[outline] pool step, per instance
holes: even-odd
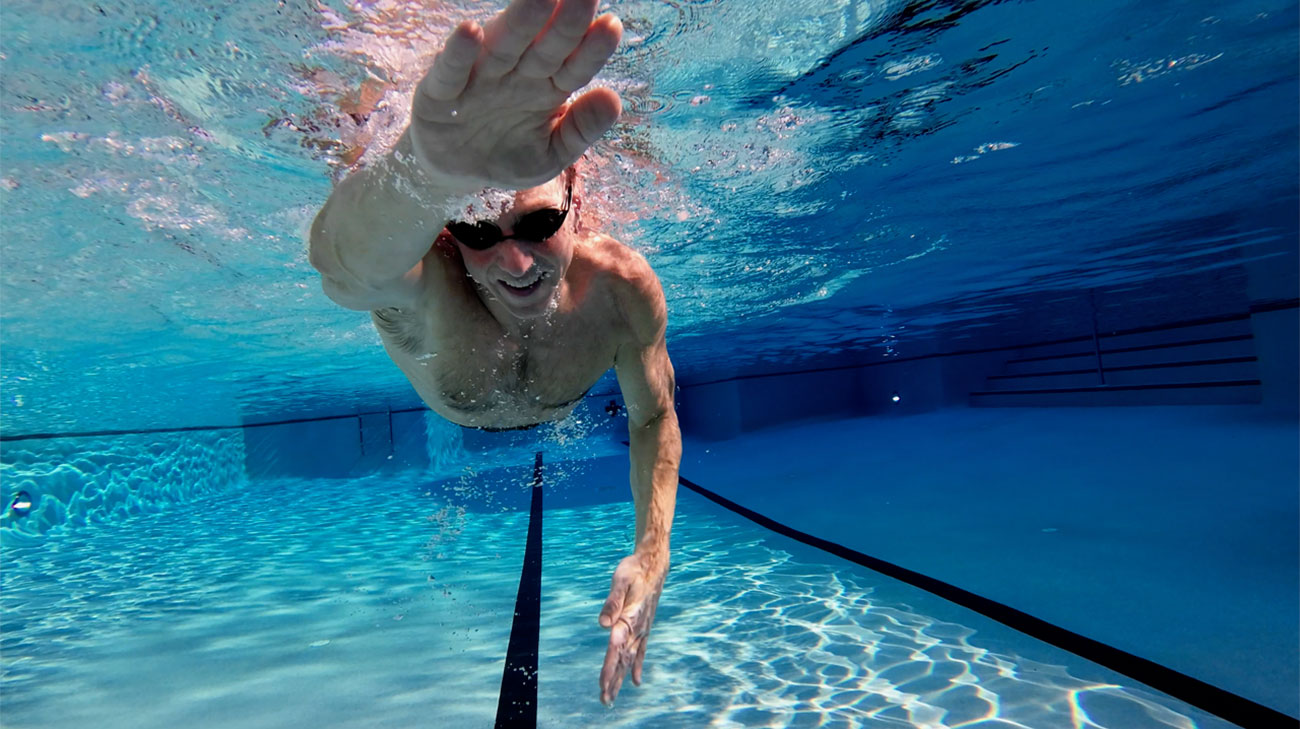
[[[1173,405],[1178,404],[1252,404],[1261,402],[1262,389],[1248,316],[1215,322],[1114,333],[1098,336],[1099,352],[1091,341],[1054,343],[1023,348],[1006,362],[1001,372],[986,379],[984,390],[970,393],[972,407]]]

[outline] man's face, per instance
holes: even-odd
[[[565,273],[572,259],[575,240],[574,226],[577,217],[574,203],[559,232],[542,241],[524,240],[508,237],[485,250],[475,250],[457,241],[467,272],[489,295],[501,302],[508,312],[519,319],[530,319],[544,315],[557,295]],[[515,222],[522,216],[547,208],[559,209],[563,208],[566,189],[565,175],[550,182],[516,193],[513,207],[495,221],[506,235],[513,235]]]

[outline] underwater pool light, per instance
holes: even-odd
[[[896,403],[900,402],[901,398],[898,392],[894,391],[891,397],[892,402]]]
[[[20,491],[14,498],[11,503],[9,508],[11,513],[18,518],[26,515],[30,512],[32,505],[31,497],[26,491]]]

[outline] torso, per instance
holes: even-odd
[[[466,426],[496,429],[523,427],[566,417],[601,375],[611,367],[625,328],[607,282],[610,272],[601,248],[621,245],[606,238],[576,252],[565,281],[567,288],[556,311],[536,321],[531,330],[522,334],[508,331],[489,311],[461,266],[459,272],[449,265],[445,278],[431,295],[429,305],[418,312],[386,310],[373,314],[387,350],[428,406],[447,420]],[[397,325],[408,330],[394,336],[394,325],[382,326],[382,319],[398,320]],[[416,338],[421,347],[402,346]]]

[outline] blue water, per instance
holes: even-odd
[[[165,3],[142,1],[86,4],[6,3],[0,29],[0,199],[4,215],[0,317],[0,506],[26,493],[32,510],[0,513],[0,709],[5,727],[489,726],[493,720],[523,548],[532,453],[548,458],[538,725],[656,727],[1220,727],[1228,724],[1150,688],[912,588],[769,533],[683,490],[672,564],[641,688],[626,687],[613,711],[600,707],[595,686],[606,635],[595,622],[613,567],[630,546],[631,516],[619,423],[601,412],[617,385],[605,380],[579,417],[540,432],[485,438],[411,413],[382,475],[370,463],[313,478],[268,475],[326,471],[336,460],[332,420],[273,438],[242,424],[421,408],[365,317],[330,305],[306,259],[303,232],[335,180],[401,130],[405,96],[442,34],[461,16],[486,17],[497,3]],[[716,381],[993,348],[1268,309],[1290,312],[1300,291],[1300,14],[1294,2],[771,0],[609,2],[628,32],[600,82],[620,91],[627,113],[591,156],[589,216],[647,257],[662,280],[669,306],[669,343],[684,401]],[[956,410],[796,423],[758,396],[739,406],[766,427],[721,441],[688,432],[682,474],[791,525],[962,586],[1293,715],[1300,714],[1300,549],[1295,402],[1230,407]],[[1293,338],[1257,333],[1262,363]],[[1281,380],[1295,381],[1283,347]]]

